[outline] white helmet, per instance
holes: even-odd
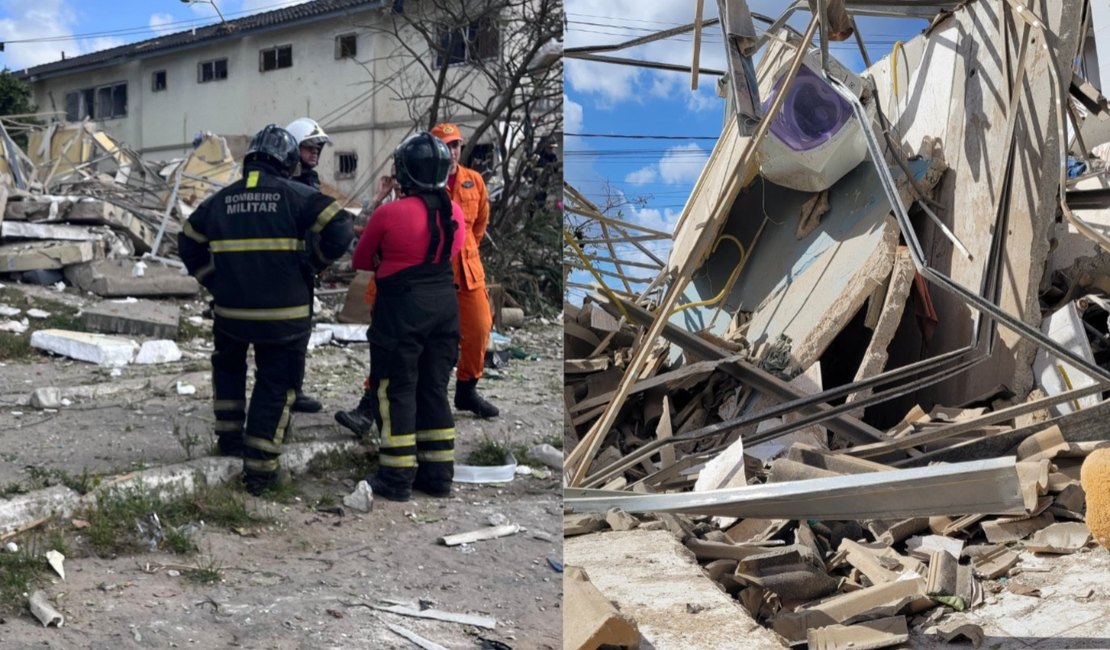
[[[330,138],[328,136],[315,120],[305,117],[294,120],[285,129],[296,138],[298,145],[309,144],[314,144],[322,147],[330,142]]]

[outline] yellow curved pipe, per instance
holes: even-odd
[[[740,253],[740,258],[736,266],[732,272],[726,285],[717,295],[712,298],[679,306],[672,311],[671,316],[684,310],[697,307],[708,306],[715,304],[723,300],[731,291],[747,259],[747,253],[741,242],[734,236],[727,234],[722,234],[716,241],[711,252],[715,252],[722,240],[729,240],[736,244]]]

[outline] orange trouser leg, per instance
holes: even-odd
[[[474,289],[458,289],[458,296],[461,340],[456,379],[463,381],[480,379],[483,373],[484,358],[490,332],[492,328],[492,317],[485,287]]]

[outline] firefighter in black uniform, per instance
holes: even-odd
[[[179,237],[179,253],[188,270],[213,296],[215,351],[212,356],[216,433],[221,454],[243,457],[245,487],[255,496],[276,483],[282,443],[290,424],[295,382],[302,366],[310,333],[311,293],[306,279],[345,253],[353,237],[349,217],[334,200],[287,179],[299,158],[296,140],[284,129],[270,124],[253,137],[244,160],[244,177],[205,200],[187,220]],[[248,346],[253,345],[257,369],[249,409],[245,397]],[[306,248],[306,239],[313,235],[313,244]]]
[[[462,249],[464,220],[462,209],[451,201],[445,189],[451,160],[448,148],[431,134],[423,131],[404,140],[394,152],[395,176],[404,197],[377,208],[370,218],[352,258],[353,268],[376,271],[377,296],[368,336],[371,360],[368,392],[374,396],[370,410],[381,434],[378,473],[366,478],[376,495],[395,501],[407,501],[413,488],[437,498],[450,495],[454,464],[454,423],[446,388],[458,355],[459,315],[451,260]]]

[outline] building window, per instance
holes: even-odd
[[[439,48],[436,54],[436,68],[441,67],[444,63],[444,56],[448,65],[453,65],[484,60],[497,57],[500,50],[499,34],[495,19],[491,17],[484,17],[461,28],[439,29],[438,34]]]
[[[127,83],[120,83],[72,91],[66,94],[65,101],[67,121],[79,121],[87,118],[100,120],[127,117]]]
[[[358,159],[357,153],[353,152],[337,152],[337,169],[336,178],[354,178],[357,169]]]
[[[277,69],[288,68],[292,66],[292,45],[286,45],[267,49],[260,51],[260,71],[264,72]]]
[[[353,58],[357,56],[357,34],[345,34],[337,36],[335,40],[335,59]]]
[[[153,92],[163,91],[167,89],[166,70],[154,71],[152,77],[152,88]]]
[[[198,64],[198,83],[202,83],[227,79],[228,73],[227,58],[203,62]]]

